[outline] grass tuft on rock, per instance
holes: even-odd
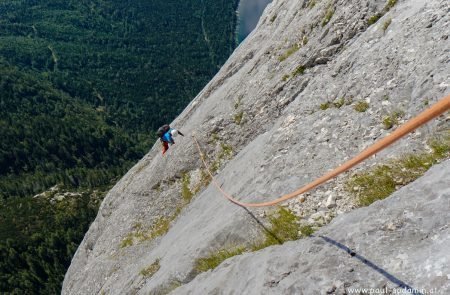
[[[233,119],[236,125],[241,125],[242,121],[243,122],[244,113],[245,112],[241,111],[239,112],[233,116]]]
[[[196,260],[194,268],[197,273],[205,272],[211,269],[215,268],[219,265],[225,260],[234,256],[239,255],[245,252],[245,247],[237,247],[230,249],[223,249],[212,252],[207,256]]]
[[[281,62],[285,60],[293,54],[293,53],[297,52],[300,48],[299,44],[296,43],[288,49],[285,53],[278,57],[278,60]]]
[[[304,46],[308,44],[308,38],[305,34],[302,39],[302,45]]]
[[[319,105],[321,106],[319,107],[321,110],[325,110],[329,108],[330,108],[331,104],[330,102],[326,102]]]
[[[140,271],[140,274],[145,278],[151,278],[160,268],[160,260],[158,259],[156,259],[152,264],[145,268]]]
[[[346,190],[353,194],[357,199],[359,206],[367,206],[378,200],[382,200],[390,195],[401,187],[415,180],[421,176],[434,164],[450,156],[450,134],[445,139],[439,140],[432,140],[429,144],[432,152],[424,152],[416,154],[407,154],[398,159],[389,162],[385,164],[381,164],[365,172],[359,173],[348,180],[346,184]]]
[[[128,235],[122,240],[120,244],[120,248],[123,248],[128,247],[133,245],[133,236],[129,234],[130,235]]]
[[[367,23],[369,26],[374,24],[388,12],[389,12],[390,9],[394,7],[397,2],[397,0],[388,0],[385,5],[381,12],[379,12],[373,15],[368,19]],[[391,20],[387,20],[383,25],[383,28],[385,31],[391,22]],[[386,25],[387,21],[389,23]]]
[[[377,13],[373,15],[372,15],[368,20],[367,22],[369,26],[374,24],[384,15],[381,13]]]
[[[169,294],[176,289],[182,286],[183,284],[182,282],[177,279],[172,278],[169,282],[165,283],[160,289],[155,292],[155,294],[159,294],[164,295]]]
[[[151,240],[159,236],[164,235],[168,231],[170,227],[170,223],[174,220],[181,210],[176,210],[176,212],[173,216],[167,217],[161,217],[151,226],[147,228],[143,228],[142,224],[138,224],[134,226],[134,230],[130,233],[122,240],[120,244],[120,248],[128,247],[140,242]]]
[[[300,238],[299,231],[298,218],[292,211],[288,209],[283,207],[279,207],[277,211],[269,216],[270,226],[270,231],[274,234],[272,235],[266,233],[266,238],[276,236],[282,243],[287,241],[294,240]]]
[[[361,100],[355,103],[357,104],[354,105],[354,109],[358,112],[365,112],[369,107],[369,103],[365,102],[367,101]]]
[[[299,239],[302,235],[300,232],[301,228],[298,222],[298,217],[290,210],[283,207],[278,207],[277,211],[273,212],[268,216],[269,222],[268,230],[264,232],[265,236],[263,240],[252,245],[251,250],[256,251],[265,248],[269,246],[278,244],[282,244],[287,241],[295,240]]]
[[[327,10],[323,19],[322,20],[322,24],[321,22],[322,27],[323,27],[328,24],[334,14],[334,8],[330,5],[327,9]]]
[[[186,202],[190,202],[194,194],[191,190],[190,187],[190,174],[188,173],[184,173],[182,179],[182,183],[181,194],[183,198]]]
[[[390,129],[394,126],[398,124],[399,119],[403,117],[404,116],[404,112],[402,111],[395,111],[384,117],[382,123],[383,123],[383,127],[385,130],[389,130]]]
[[[283,74],[282,80],[283,82],[287,81],[290,77],[290,75],[289,74],[285,74],[284,76]]]
[[[332,107],[339,109],[343,106],[346,105],[350,105],[352,102],[352,98],[348,98],[342,97],[337,99],[336,99],[333,101],[328,101],[324,103],[323,103],[318,107],[322,110],[325,110]]]
[[[277,14],[275,14],[270,18],[270,22],[273,23],[277,17]]]
[[[386,10],[388,11],[389,10],[393,7],[394,7],[397,2],[397,0],[388,0],[386,4],[385,9]]]
[[[338,109],[342,107],[345,103],[346,102],[344,97],[340,97],[342,98],[337,99],[333,102],[333,106],[336,108],[338,108]]]
[[[303,75],[306,69],[305,66],[301,65],[299,66],[292,72],[291,76],[294,77],[298,75]]]
[[[314,230],[312,226],[310,225],[304,225],[300,227],[300,229],[301,235],[307,237],[307,236],[311,236],[314,232]]]
[[[383,27],[382,28],[384,32],[386,31],[392,22],[392,19],[391,18],[387,19],[383,24]]]
[[[300,226],[298,222],[298,217],[291,211],[283,207],[279,207],[276,211],[268,215],[269,223],[267,230],[264,234],[264,239],[252,245],[248,248],[243,246],[228,248],[230,249],[222,249],[212,252],[207,257],[198,258],[195,263],[194,270],[199,273],[207,271],[216,267],[225,260],[248,251],[256,251],[273,245],[282,244],[287,241],[296,240],[302,237],[310,236],[314,231],[311,226]]]

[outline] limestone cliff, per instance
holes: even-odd
[[[450,3],[446,0],[357,0],[274,0],[266,9],[256,29],[235,51],[220,71],[171,125],[188,135],[178,139],[165,158],[161,156],[159,143],[117,183],[103,201],[97,217],[80,245],[64,280],[63,294],[156,294],[171,291],[181,294],[310,294],[337,293],[353,285],[362,287],[403,284],[410,286],[449,288],[448,245],[449,200],[448,163],[437,166],[422,180],[387,200],[350,213],[355,206],[354,200],[340,191],[347,174],[310,193],[304,202],[294,201],[288,205],[306,221],[315,213],[323,212],[325,224],[334,216],[340,215],[333,223],[322,228],[315,236],[232,258],[214,271],[199,275],[194,268],[195,259],[205,256],[213,249],[249,244],[260,238],[266,212],[271,209],[247,211],[225,200],[207,181],[190,134],[196,134],[224,189],[246,201],[264,201],[291,191],[323,174],[391,131],[382,119],[394,112],[402,115],[395,119],[400,123],[416,114],[449,92],[449,42]],[[407,152],[423,151],[429,138],[449,131],[449,119],[442,116],[360,166],[360,170]],[[398,219],[401,225],[393,233],[383,234],[383,226]],[[325,202],[330,194],[337,194],[336,206],[330,206]],[[157,262],[158,270],[147,277],[145,271]],[[354,255],[346,258],[345,249],[350,249]],[[383,219],[376,212],[392,215]]]

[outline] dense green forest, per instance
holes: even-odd
[[[90,222],[95,216],[99,201],[94,199],[88,194],[83,194],[79,196],[67,198],[63,201],[56,201],[51,204],[48,199],[15,198],[4,201],[4,207],[0,212],[0,291],[10,294],[59,294],[61,282],[80,241],[87,230]]]
[[[55,89],[50,82],[14,67],[6,65],[0,61],[0,127],[2,139],[0,143],[0,197],[4,199],[14,196],[25,197],[42,191],[49,187],[58,183],[70,188],[97,188],[109,184],[113,178],[123,173],[145,150],[149,142],[149,138],[128,132],[122,128],[109,125],[105,122],[105,113],[93,108],[86,103],[72,98],[61,91]]]
[[[0,293],[55,294],[59,292],[65,271],[76,248],[96,213],[96,206],[89,199],[93,191],[106,191],[139,159],[146,153],[155,139],[154,132],[159,126],[172,120],[214,75],[236,46],[235,30],[237,1],[213,0],[189,0],[185,1],[165,0],[106,1],[102,0],[44,0],[10,1],[0,0],[0,257]],[[65,199],[57,203],[50,203],[47,198],[31,196],[47,190],[55,185],[64,190],[83,192],[83,197]]]

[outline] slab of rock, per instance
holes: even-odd
[[[450,160],[432,168],[426,175],[395,193],[387,199],[338,217],[330,224],[316,232],[313,237],[266,248],[256,253],[249,253],[233,257],[212,271],[200,275],[189,283],[175,290],[173,294],[345,294],[364,288],[378,290],[378,294],[384,290],[396,290],[397,294],[403,289],[415,291],[404,294],[426,294],[425,291],[446,294],[450,294],[450,177]]]

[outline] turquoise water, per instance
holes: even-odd
[[[256,26],[258,22],[261,15],[265,8],[272,0],[241,0],[239,4],[238,11],[238,26],[237,30],[239,43],[247,37]]]

